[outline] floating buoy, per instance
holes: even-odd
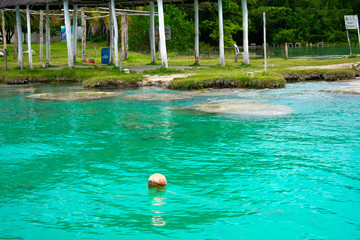
[[[149,179],[148,180],[148,188],[160,188],[166,186],[167,182],[165,176],[159,173],[154,173],[156,174],[151,175]]]

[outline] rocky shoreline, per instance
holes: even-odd
[[[184,83],[186,82],[188,89],[222,88],[256,88],[260,89],[265,88],[280,88],[285,87],[286,83],[305,81],[333,81],[354,79],[358,76],[360,76],[360,63],[354,64],[344,64],[323,66],[313,67],[310,66],[290,68],[279,75],[279,80],[271,82],[259,81],[255,78],[244,77],[244,79],[212,79],[200,81],[187,81],[187,78],[196,74],[190,73],[173,74],[163,75],[144,75],[138,79],[133,81],[129,81],[122,79],[104,79],[100,81],[92,82],[82,81],[73,76],[64,77],[40,78],[29,77],[9,79],[3,80],[5,84],[11,85],[37,83],[62,82],[81,82],[84,89],[125,89],[142,87],[147,86],[151,86],[182,90],[176,85],[184,79]]]

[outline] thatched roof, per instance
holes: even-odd
[[[12,8],[18,5],[20,6],[25,6],[29,4],[31,9],[44,9],[46,4],[49,3],[51,9],[61,9],[63,5],[63,0],[0,0],[0,8]],[[80,7],[85,6],[91,7],[104,6],[109,6],[110,0],[69,0],[69,6],[76,4]],[[115,0],[116,7],[131,7],[145,5],[149,4],[150,0]],[[193,3],[195,0],[162,0],[166,3]],[[156,0],[155,1],[156,5]]]

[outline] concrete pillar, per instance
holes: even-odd
[[[68,56],[68,67],[71,68],[72,68],[74,64],[73,59],[73,52],[72,41],[71,28],[71,24],[69,10],[69,1],[67,0],[65,0],[63,1],[64,5],[64,14],[66,33],[67,44]]]
[[[195,20],[195,64],[198,65],[199,65],[199,7],[198,0],[194,0],[194,4]]]
[[[220,64],[221,66],[225,66],[224,48],[224,41],[223,24],[223,17],[222,4],[222,0],[218,0],[218,6],[219,24],[219,46],[220,60]]]
[[[162,67],[164,68],[168,68],[167,55],[166,45],[165,32],[164,18],[163,7],[163,0],[157,0],[158,9],[159,27],[159,33],[160,43],[161,55]]]
[[[51,41],[50,30],[49,9],[49,5],[47,2],[46,7],[46,27],[45,25],[46,31],[46,65],[47,67],[50,63],[50,48]]]
[[[18,64],[19,68],[21,65],[21,61],[23,49],[23,37],[21,23],[20,17],[20,13],[19,6],[16,6],[16,21],[17,25],[18,45]]]
[[[6,39],[5,22],[4,11],[3,9],[1,10],[2,16],[2,32],[3,42],[4,58],[4,69],[7,70],[7,46]]]
[[[115,66],[119,67],[119,56],[118,39],[119,34],[118,31],[118,25],[116,15],[115,9],[115,5],[114,0],[111,0],[111,7],[112,15],[114,26],[114,42],[115,60]]]
[[[155,27],[154,10],[154,1],[150,1],[150,33],[149,31],[150,36],[150,40],[151,58],[151,63],[155,63],[156,61],[156,55],[155,38]]]
[[[248,33],[248,13],[247,4],[247,0],[242,0],[242,4],[243,22],[243,56],[244,64],[250,64],[249,61],[249,52]]]
[[[29,66],[30,69],[33,69],[32,55],[31,40],[31,30],[30,19],[29,4],[27,4],[26,6],[26,10],[27,26],[27,34],[28,50]]]
[[[17,29],[17,25],[15,22],[14,31],[14,58],[12,59],[16,59],[17,58],[18,44],[18,36]]]

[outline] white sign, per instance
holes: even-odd
[[[360,28],[357,26],[359,26],[358,21],[358,16],[356,15],[346,15],[344,16],[345,18],[345,23],[346,29],[356,29]]]

